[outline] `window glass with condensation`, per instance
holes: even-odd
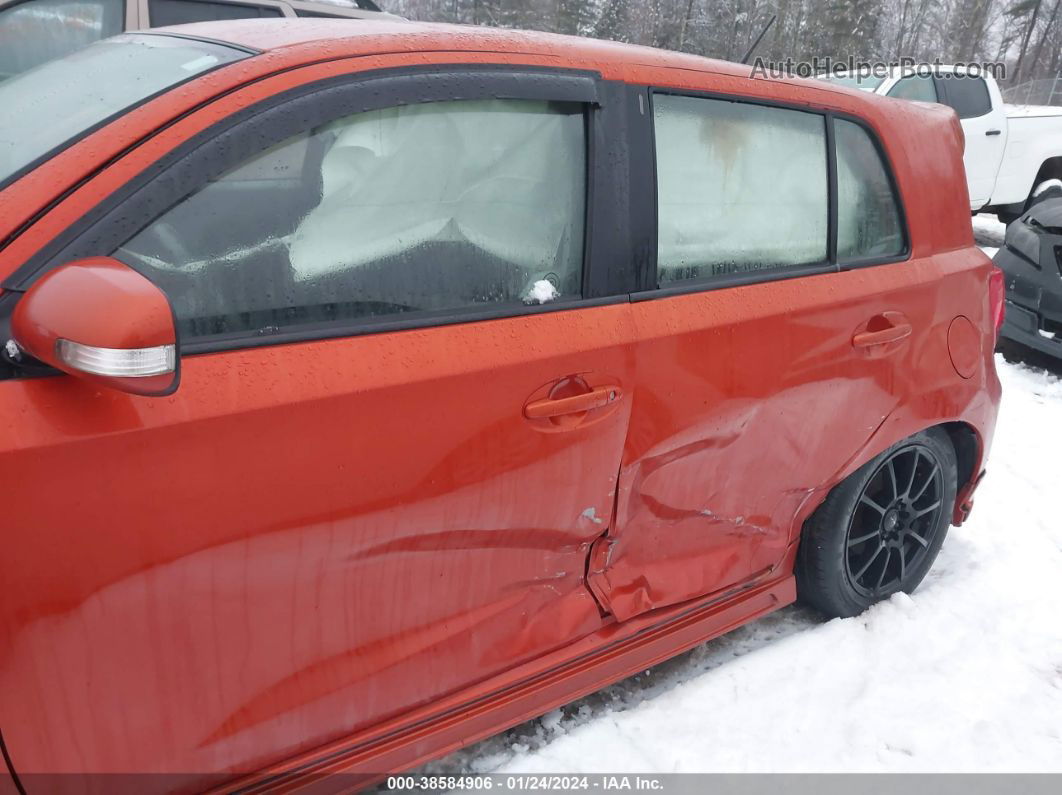
[[[849,121],[837,119],[835,124],[838,182],[838,257],[840,261],[874,258],[888,258],[900,255],[906,249],[897,199],[880,153],[867,131],[859,125]]]
[[[267,334],[310,324],[409,317],[478,307],[519,306],[577,298],[581,295],[586,185],[585,135],[582,104],[519,100],[433,102],[351,115],[286,141],[219,177],[169,210],[115,252],[116,256],[149,276],[171,296],[184,341],[231,334]]]
[[[761,105],[683,96],[657,95],[653,98],[658,186],[658,282],[662,284],[751,271],[778,270],[824,262],[827,258],[828,192],[825,121],[822,115]]]
[[[122,31],[125,11],[123,0],[35,0],[0,8],[0,81],[50,60],[61,57]]]

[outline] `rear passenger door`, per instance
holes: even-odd
[[[838,472],[863,446],[902,397],[905,360],[912,353],[903,262],[908,246],[889,174],[869,132],[855,122],[804,109],[656,91],[652,94],[658,218],[656,264],[643,291],[633,296],[634,354],[637,387],[621,472],[615,527],[595,548],[590,579],[601,600],[621,619],[663,606],[714,593],[721,595],[773,573],[795,537],[794,517],[809,494]],[[871,279],[850,268],[882,264]]]
[[[7,747],[20,771],[243,773],[370,727],[553,650],[602,626],[602,616],[584,581],[589,548],[611,514],[633,383],[627,292],[611,298],[585,252],[613,252],[614,224],[596,222],[587,194],[620,195],[607,181],[617,162],[597,115],[606,111],[594,77],[551,70],[406,69],[400,74],[299,85],[300,73],[285,75],[288,93],[264,97],[256,85],[203,112],[211,128],[145,169],[72,233],[43,269],[90,255],[113,255],[145,274],[165,291],[175,308],[182,358],[179,390],[155,400],[100,389],[67,376],[0,382],[0,416],[20,418],[0,434],[0,469],[18,500],[4,510],[11,538],[2,560],[0,703]]]

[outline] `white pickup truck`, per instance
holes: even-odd
[[[965,137],[964,163],[966,168],[971,210],[994,213],[1008,224],[1039,199],[1062,194],[1062,107],[1004,105],[998,84],[991,76],[966,74],[947,66],[933,67],[933,75],[895,68],[887,77],[866,73],[825,76],[831,81],[890,97],[947,104],[955,109],[961,121]]]

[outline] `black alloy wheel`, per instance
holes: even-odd
[[[947,433],[937,427],[917,434],[897,444],[872,459],[835,486],[808,521],[803,530],[795,570],[799,598],[828,615],[840,617],[855,616],[874,603],[898,592],[912,593],[925,577],[945,539],[956,497],[957,469],[955,450]]]
[[[939,518],[944,506],[943,466],[930,449],[922,445],[910,445],[891,454],[871,477],[864,488],[849,523],[845,554],[846,573],[855,590],[864,596],[875,598],[899,590],[908,570],[918,567],[931,549],[935,534],[940,530]]]

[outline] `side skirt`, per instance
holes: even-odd
[[[373,728],[335,742],[226,785],[215,792],[273,793],[317,790],[328,776],[344,774],[343,790],[357,790],[384,779],[387,775],[411,768],[495,734],[596,691],[795,601],[796,591],[789,554],[786,564],[774,570],[774,579],[748,585],[741,590],[655,611],[621,624],[613,624],[561,650]]]

